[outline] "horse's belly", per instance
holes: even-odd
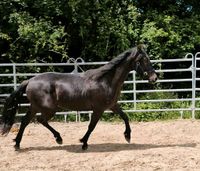
[[[58,107],[65,109],[72,110],[78,110],[76,111],[85,110],[92,110],[92,105],[90,101],[89,103],[89,100],[84,99],[80,98],[78,99],[67,99],[58,101]]]
[[[101,88],[101,86],[96,86],[92,88],[90,84],[86,84],[72,85],[66,84],[64,85],[58,85],[56,89],[57,103],[58,107],[67,109],[72,110],[79,110],[77,111],[84,110],[92,110],[99,109],[104,110],[108,108],[109,108],[110,104],[110,102],[111,101],[107,100],[107,95],[104,90],[104,89]]]

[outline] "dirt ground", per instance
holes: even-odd
[[[0,171],[8,171],[42,170],[49,171],[53,170],[66,171],[119,171],[131,171],[135,170],[138,171],[143,170],[147,171],[154,170],[175,170],[186,171],[200,170],[200,121],[184,120],[177,120],[175,121],[149,122],[147,123],[131,123],[132,133],[132,140],[130,144],[126,142],[123,135],[124,129],[124,123],[109,123],[99,122],[89,140],[89,147],[87,151],[82,151],[79,140],[84,134],[88,126],[88,122],[76,123],[58,123],[54,122],[50,123],[56,130],[60,132],[63,139],[63,145],[58,145],[49,131],[41,125],[32,123],[27,128],[24,134],[21,144],[21,150],[18,152],[13,149],[14,142],[11,140],[15,138],[16,134],[14,128],[10,134],[6,137],[0,137]]]

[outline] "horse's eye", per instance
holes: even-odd
[[[137,62],[136,64],[137,66],[140,65],[140,62]]]
[[[143,60],[146,64],[148,62],[148,58],[146,57],[144,57]]]

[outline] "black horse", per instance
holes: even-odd
[[[124,134],[126,140],[130,143],[131,135],[131,131],[127,115],[122,111],[117,101],[124,81],[131,70],[136,70],[139,74],[148,78],[149,82],[154,82],[157,80],[157,76],[143,45],[139,45],[122,53],[105,65],[96,69],[87,70],[86,72],[78,74],[56,73],[44,73],[22,82],[20,86],[8,97],[4,105],[1,128],[2,135],[8,134],[14,122],[14,120],[18,106],[18,103],[25,92],[30,103],[30,107],[27,113],[22,119],[20,128],[15,140],[15,150],[19,149],[24,130],[36,114],[37,113],[41,113],[41,115],[37,117],[38,122],[43,125],[51,131],[56,139],[57,143],[62,144],[62,139],[59,133],[48,124],[48,120],[54,116],[57,111],[63,108],[71,110],[92,110],[93,112],[87,132],[80,141],[83,143],[82,149],[85,150],[88,146],[87,142],[91,133],[94,129],[103,112],[107,109],[109,109],[115,113],[119,114],[124,121],[126,128]]]

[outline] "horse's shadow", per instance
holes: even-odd
[[[20,149],[19,152],[36,151],[47,151],[60,150],[67,151],[73,153],[81,153],[85,152],[89,153],[98,152],[114,152],[123,151],[138,150],[142,150],[158,148],[169,148],[173,147],[188,148],[194,148],[196,147],[196,143],[178,144],[168,144],[164,145],[156,144],[129,144],[111,143],[104,143],[102,144],[90,144],[88,150],[84,151],[81,148],[81,144],[79,145],[66,145],[56,146],[46,147],[42,146],[25,148],[24,149]]]

